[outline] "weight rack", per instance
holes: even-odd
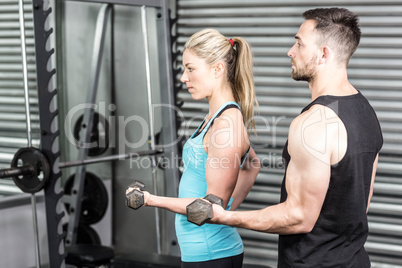
[[[55,69],[48,71],[49,60],[55,49],[48,49],[47,44],[49,37],[53,31],[52,29],[46,30],[45,22],[51,11],[51,7],[44,11],[44,0],[33,0],[33,9],[34,31],[36,62],[41,136],[40,138],[41,150],[47,159],[50,167],[49,180],[44,189],[44,194],[46,210],[47,231],[49,248],[49,267],[63,267],[65,258],[64,245],[65,234],[57,232],[65,213],[59,213],[63,194],[60,188],[60,181],[61,175],[59,163],[60,152],[59,143],[60,130],[56,129],[58,112],[57,103],[57,92],[52,82],[52,78],[55,73]],[[158,46],[160,73],[160,78],[166,89],[161,91],[161,99],[163,103],[175,106],[175,95],[173,83],[174,76],[172,68],[172,52],[170,36],[170,21],[167,1],[163,0],[80,0],[84,2],[92,2],[116,5],[145,6],[157,8],[161,16],[157,21],[158,37],[160,41]],[[163,130],[161,134],[162,140],[166,145],[176,140],[177,133],[176,128],[176,114],[170,110],[162,114]],[[177,168],[170,167],[165,169],[165,177],[169,178],[170,182],[165,194],[169,196],[177,196],[177,187],[179,179],[179,173]],[[163,150],[163,156],[170,160],[178,154],[177,146],[166,146]],[[175,240],[173,221],[167,220],[167,241]],[[78,200],[81,196],[75,195]]]

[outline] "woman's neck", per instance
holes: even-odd
[[[223,90],[215,91],[214,94],[207,98],[209,105],[209,116],[213,116],[220,108],[223,104],[229,101],[235,101],[231,88],[228,86]]]

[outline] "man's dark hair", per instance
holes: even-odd
[[[315,28],[318,34],[317,41],[317,46],[322,46],[327,45],[333,49],[335,49],[337,53],[337,57],[339,62],[347,64],[358,46],[360,41],[361,33],[360,28],[358,23],[359,19],[357,15],[345,8],[318,8],[309,10],[303,13],[303,17],[307,20],[312,20],[316,21],[316,26]]]

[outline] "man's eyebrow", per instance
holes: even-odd
[[[296,35],[295,38],[296,39],[301,41],[301,38],[300,37]]]
[[[186,67],[191,64],[193,63],[186,63],[184,66]]]

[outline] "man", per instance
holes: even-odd
[[[225,211],[217,205],[213,205],[214,217],[211,222],[271,233],[279,234],[279,244],[278,267],[370,267],[369,257],[364,248],[368,233],[367,212],[372,194],[373,185],[378,161],[378,154],[383,142],[381,130],[374,111],[362,94],[349,83],[346,70],[349,60],[359,44],[361,34],[358,24],[358,17],[347,9],[331,8],[308,10],[303,15],[305,20],[295,37],[296,41],[288,53],[292,64],[292,79],[308,82],[313,100],[290,125],[288,140],[283,151],[283,156],[286,169],[281,191],[281,203],[255,211],[231,212]]]

